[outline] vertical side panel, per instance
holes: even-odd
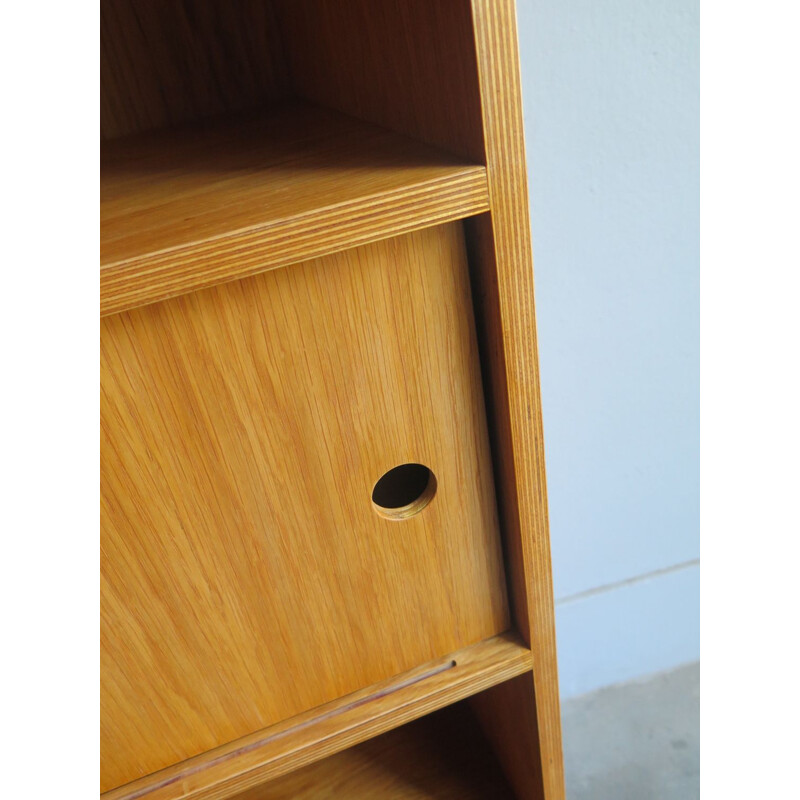
[[[521,635],[529,636],[533,654],[533,670],[544,795],[547,800],[558,800],[564,796],[563,772],[552,581],[546,498],[545,469],[535,324],[533,280],[515,7],[513,0],[472,0],[490,196],[493,256],[496,275],[496,301],[484,320],[485,331],[504,355],[505,388],[496,394],[493,403],[507,406],[506,413],[495,407],[507,420],[495,445],[513,474],[503,492],[503,516],[512,539],[518,529],[525,580],[528,627]],[[483,269],[492,270],[491,263],[483,263]],[[491,241],[484,230],[483,243]],[[500,480],[509,481],[508,472]]]

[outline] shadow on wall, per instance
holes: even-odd
[[[555,590],[559,604],[557,622],[562,693],[567,696],[697,658],[699,477],[699,16],[697,0],[517,0],[529,173]]]

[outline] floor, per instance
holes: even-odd
[[[695,663],[644,680],[610,687],[562,703],[567,800],[694,800],[699,797],[699,664]]]

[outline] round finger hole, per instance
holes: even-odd
[[[436,480],[432,471],[424,465],[416,463],[407,463],[395,467],[384,474],[375,484],[372,494],[372,502],[374,510],[385,518],[393,520],[403,520],[415,515],[424,509],[432,499],[436,491]]]

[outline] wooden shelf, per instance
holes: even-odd
[[[551,568],[515,0],[258,0],[254,2],[101,0],[101,346],[102,800],[278,800],[283,797],[399,798],[505,797],[505,786],[479,754],[492,750],[517,798],[564,800]],[[391,520],[369,501],[378,479],[402,464],[423,464],[436,480],[399,508],[421,513]],[[475,715],[465,722],[446,712],[442,729],[433,715],[462,702]]]
[[[264,785],[237,796],[232,800],[392,800],[511,800],[514,796],[501,769],[469,708],[463,703],[459,703]]]
[[[531,670],[532,662],[531,652],[516,634],[506,633],[465,648],[451,655],[302,714],[219,748],[103,794],[103,800],[215,800],[249,790],[287,774]]]
[[[303,103],[289,103],[265,115],[197,123],[180,128],[104,142],[101,159],[101,316],[435,224],[470,216],[488,210],[486,169],[385,129]]]

